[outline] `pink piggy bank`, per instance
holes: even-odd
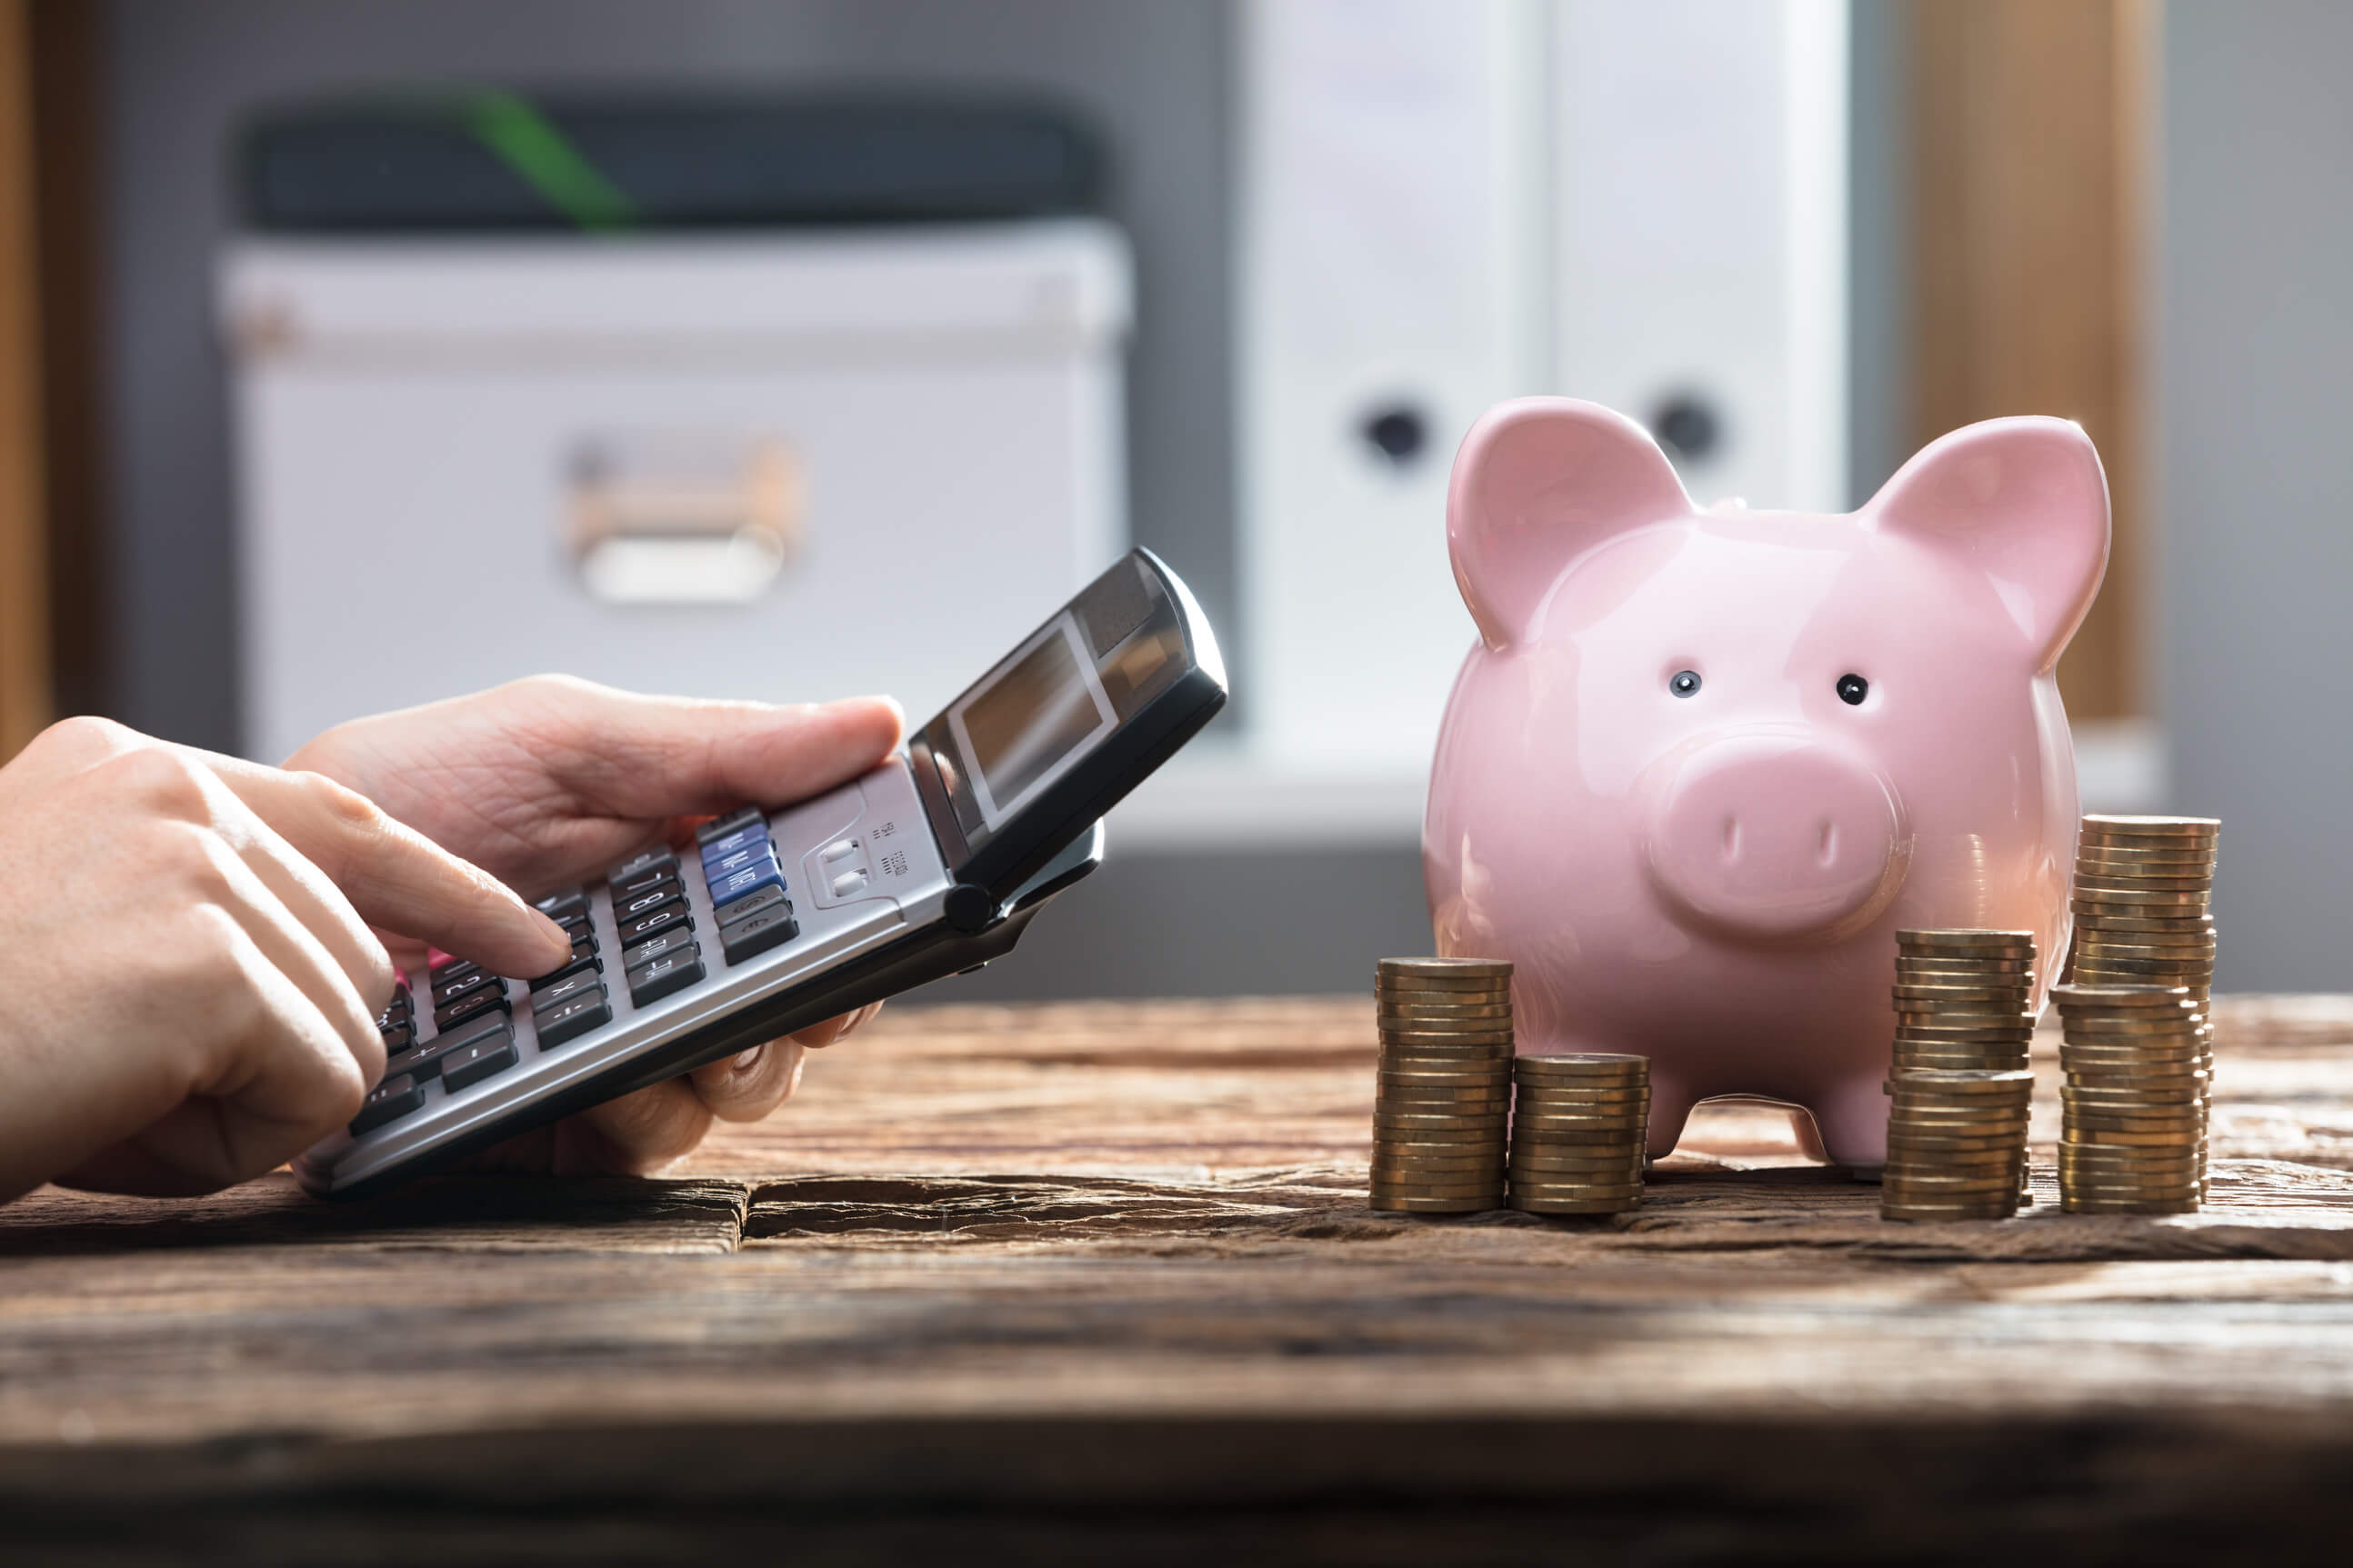
[[[2078,426],[2051,417],[1993,420],[1947,435],[1915,456],[1863,509],[1842,516],[1696,507],[1646,431],[1593,404],[1542,397],[1501,405],[1474,426],[1455,458],[1446,518],[1453,571],[1480,633],[1454,684],[1437,747],[1423,831],[1424,870],[1438,952],[1511,958],[1520,1049],[1635,1052],[1651,1058],[1651,1154],[1671,1152],[1696,1100],[1751,1094],[1809,1109],[1830,1159],[1868,1170],[1884,1163],[1894,931],[1908,927],[1998,927],[2034,932],[2041,994],[2071,934],[2068,897],[2079,811],[2072,742],[2052,669],[2099,587],[2109,546],[2107,496],[2099,458]]]

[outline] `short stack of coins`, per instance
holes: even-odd
[[[2200,1005],[2185,987],[2068,984],[2052,989],[2065,1030],[2061,1047],[2063,1117],[2059,1173],[2062,1207],[2069,1213],[2168,1214],[2195,1212],[2204,1194],[2207,1109],[2211,1070],[2211,1047]]]
[[[1374,1209],[1421,1213],[1468,1213],[1502,1207],[1504,1198],[1504,1157],[1512,1082],[1511,963],[1479,959],[1383,959],[1376,971],[1379,1046],[1370,1189]]]
[[[1640,1205],[1651,1103],[1647,1057],[1596,1053],[1521,1056],[1514,1064],[1516,1096],[1512,1125],[1509,1166],[1511,1207],[1541,1214],[1609,1214]]]
[[[1881,1207],[1884,1218],[1916,1221],[2006,1217],[2016,1213],[2025,1190],[2027,1125],[2033,1079],[2026,1065],[2034,1020],[2029,1012],[2034,984],[2034,938],[2027,931],[1899,930],[1894,1002],[1896,1024],[1887,1092],[1892,1099]]]
[[[2211,1026],[2207,1019],[2217,947],[2211,905],[2221,823],[2213,818],[2093,815],[2082,818],[2073,903],[2076,929],[2072,983],[2087,986],[2179,986],[2189,991],[2200,1014],[2202,1036],[2211,1047]],[[2201,1115],[2211,1107],[2201,1100]]]

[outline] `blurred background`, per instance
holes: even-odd
[[[552,668],[648,688],[780,700],[892,689],[919,720],[1131,541],[1187,577],[1224,636],[1237,698],[1219,726],[1116,814],[1110,864],[1004,964],[941,988],[961,998],[1356,990],[1374,954],[1427,951],[1417,847],[1423,773],[1443,694],[1470,636],[1441,551],[1444,474],[1461,432],[1493,400],[1540,390],[1599,398],[1650,423],[1699,498],[1834,510],[1860,503],[1918,444],[1970,419],[2037,411],[2082,420],[2107,459],[2118,533],[2108,585],[2062,669],[2091,809],[2189,809],[2223,816],[2221,985],[2342,990],[2353,838],[2337,828],[2353,773],[2353,447],[2332,423],[2352,409],[2353,9],[2318,0],[7,0],[0,35],[0,755],[58,713],[100,711],[160,735],[273,759],[332,719]]]

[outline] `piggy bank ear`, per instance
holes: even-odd
[[[1499,649],[1524,640],[1546,595],[1569,562],[1613,534],[1694,510],[1670,463],[1646,431],[1622,416],[1593,404],[1563,398],[1531,398],[1499,404],[1474,425],[1456,454],[1446,514],[1450,552],[1457,584],[1487,646]]]
[[[1863,510],[1886,531],[1913,535],[1986,574],[2039,654],[2038,669],[2051,669],[2086,614],[2104,575],[2109,550],[2110,521],[2105,476],[2097,453],[2079,425],[2052,417],[2013,417],[1979,423],[1946,435],[1915,455]]]

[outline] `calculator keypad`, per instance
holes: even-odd
[[[610,868],[606,879],[621,956],[608,967],[586,889],[565,889],[534,904],[572,938],[572,952],[557,968],[527,982],[489,974],[473,963],[437,953],[416,999],[406,975],[376,1024],[388,1053],[385,1078],[350,1126],[354,1136],[416,1113],[428,1102],[427,1086],[436,1080],[451,1095],[519,1067],[527,1055],[545,1055],[575,1045],[614,1021],[616,973],[634,1007],[648,1007],[708,978],[713,961],[733,966],[793,940],[800,929],[764,814],[746,806],[698,829],[691,858],[660,847]],[[700,873],[717,936],[715,961],[709,931],[699,931],[688,881]],[[420,1040],[419,1008],[429,1010],[436,1033]],[[535,1048],[516,1026],[527,1007]]]

